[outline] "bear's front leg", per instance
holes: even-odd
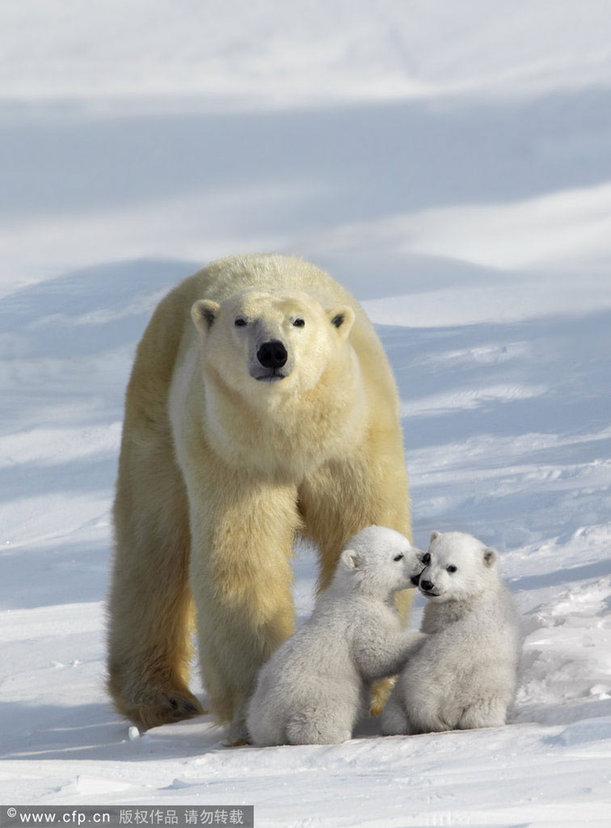
[[[244,717],[246,704],[254,688],[258,670],[278,645],[294,631],[295,622],[291,591],[292,579],[291,557],[294,539],[300,523],[296,507],[296,491],[293,486],[217,468],[214,478],[197,490],[201,497],[190,502],[192,542],[190,582],[196,608],[200,665],[212,712],[218,721],[230,725],[228,737],[233,744],[247,739]]]

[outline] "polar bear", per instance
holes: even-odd
[[[294,629],[291,558],[293,542],[299,532],[320,549],[319,589],[327,587],[346,539],[370,523],[388,526],[410,536],[409,503],[397,391],[390,367],[375,331],[355,299],[322,270],[298,258],[276,255],[249,255],[219,260],[182,282],[159,304],[139,344],[128,388],[114,510],[115,550],[109,609],[108,687],[119,711],[144,728],[200,713],[201,705],[188,688],[192,602],[195,608],[201,671],[212,713],[218,722],[230,725],[229,740],[244,737],[244,710],[261,664]]]
[[[512,596],[500,576],[497,553],[472,536],[461,532],[435,533],[431,535],[430,547],[421,562],[427,566],[418,578],[420,591],[428,598],[421,627],[427,638],[407,664],[397,681],[382,716],[382,732],[386,735],[500,726],[505,724],[507,711],[516,690],[519,646],[518,622]]]
[[[330,585],[318,598],[312,616],[276,650],[260,670],[256,689],[248,707],[247,728],[253,742],[257,746],[287,744],[330,744],[348,740],[369,695],[371,681],[399,672],[411,650],[425,637],[422,633],[409,633],[402,629],[398,613],[389,601],[395,593],[411,586],[411,579],[423,569],[417,551],[403,535],[388,528],[373,526],[361,531],[348,541]]]

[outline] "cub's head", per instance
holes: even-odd
[[[305,293],[274,294],[259,292],[244,292],[219,303],[207,299],[196,301],[191,311],[193,320],[204,342],[204,357],[206,368],[214,372],[220,380],[234,390],[253,396],[288,389],[307,390],[315,386],[334,354],[345,345],[354,321],[354,312],[348,305],[327,310]]]
[[[410,541],[397,531],[385,527],[371,526],[362,530],[352,537],[341,554],[336,577],[357,591],[374,596],[383,600],[396,592],[413,586],[412,578],[423,569],[420,559],[423,553],[411,545]]]
[[[434,531],[431,535],[428,551],[420,557],[424,568],[416,580],[421,592],[431,601],[439,603],[452,600],[469,600],[493,586],[494,580],[498,578],[498,557],[496,552],[471,535],[459,532],[442,533]]]

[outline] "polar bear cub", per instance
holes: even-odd
[[[428,634],[399,677],[382,716],[382,732],[387,735],[499,726],[505,724],[507,711],[515,692],[517,676],[519,641],[517,616],[511,594],[500,576],[497,553],[470,535],[458,532],[439,533],[434,531],[428,551],[421,559],[426,567],[419,577],[419,589],[428,599],[420,631]]]
[[[409,633],[404,630],[391,599],[396,592],[413,586],[412,578],[422,570],[419,553],[403,535],[389,528],[370,526],[352,537],[342,552],[331,584],[317,599],[312,615],[297,631],[278,648],[260,670],[256,688],[248,707],[247,729],[254,744],[260,746],[287,744],[332,744],[350,739],[359,714],[367,708],[369,688],[374,680],[398,673],[411,651],[425,636],[417,632]]]

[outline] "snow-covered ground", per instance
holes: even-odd
[[[611,132],[611,7],[595,0],[502,4],[484,0],[326,3],[109,1],[100,4],[22,0],[0,8],[0,219],[0,804],[253,804],[256,824],[269,826],[608,825],[611,799],[611,564],[610,560]],[[218,255],[266,248],[310,257],[355,292],[376,323],[395,370],[403,405],[406,456],[411,478],[415,540],[423,546],[432,528],[468,530],[496,546],[524,618],[524,662],[516,706],[507,728],[382,739],[368,720],[353,741],[334,747],[225,748],[208,717],[150,731],[134,740],[104,694],[104,606],[110,555],[109,513],[122,417],[122,398],[136,342],[156,302],[176,281]],[[310,610],[315,569],[311,550],[299,547],[295,562],[295,598],[301,618]]]

